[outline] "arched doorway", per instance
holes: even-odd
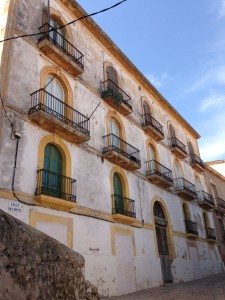
[[[162,275],[164,283],[169,283],[173,282],[172,274],[171,269],[171,260],[169,250],[167,232],[168,221],[167,220],[161,205],[159,202],[155,202],[153,209],[154,216],[155,226],[157,241],[158,251],[160,259],[162,272]]]

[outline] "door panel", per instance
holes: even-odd
[[[135,276],[134,263],[133,248],[132,237],[131,235],[117,234],[116,235],[115,241],[116,243],[116,249],[117,263],[118,285],[119,294],[124,294],[134,292],[136,289]]]
[[[169,255],[169,251],[167,237],[166,228],[162,227],[156,226],[156,232],[158,248],[161,265],[163,281],[166,283],[174,282],[173,281],[171,270],[171,259]]]

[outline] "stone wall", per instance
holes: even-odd
[[[16,219],[0,210],[0,299],[5,300],[18,299],[22,300],[33,299],[41,300],[68,299],[88,299],[97,300],[98,296],[97,289],[84,279],[84,268],[85,262],[83,257],[79,253],[75,252],[48,236]]]

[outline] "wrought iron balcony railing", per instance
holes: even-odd
[[[188,234],[192,234],[198,236],[198,234],[197,223],[189,220],[184,220],[185,224],[186,232]]]
[[[216,199],[217,205],[218,207],[225,210],[225,200],[222,199],[218,197]]]
[[[112,211],[113,214],[119,214],[134,218],[136,218],[135,203],[135,201],[122,196],[121,195],[113,194],[112,197],[113,206]]]
[[[176,148],[176,147],[180,149],[186,156],[187,154],[186,146],[178,139],[175,137],[173,137],[170,139],[171,143],[171,148]]]
[[[206,227],[206,229],[207,239],[216,240],[216,234],[215,229],[208,227]]]
[[[181,177],[179,178],[174,179],[175,189],[177,191],[185,191],[193,195],[193,196],[197,196],[195,190],[195,185],[190,182],[187,180]]]
[[[29,115],[30,115],[38,111],[43,111],[53,116],[65,124],[70,126],[80,131],[90,137],[90,120],[84,115],[74,109],[65,103],[49,93],[43,89],[41,89],[31,94],[31,107],[29,110]]]
[[[109,97],[112,98],[116,105],[119,106],[120,106],[122,102],[125,105],[130,109],[132,110],[132,105],[130,96],[125,93],[119,86],[115,84],[112,80],[108,79],[102,83],[103,87],[103,90],[101,95],[103,99],[105,99]]]
[[[49,40],[50,41],[58,47],[64,53],[74,61],[80,68],[84,69],[84,55],[77,49],[62,35],[53,27],[49,24],[47,23],[43,25],[39,28],[39,29],[41,33],[41,37],[39,38],[39,42],[45,39]]]
[[[142,126],[144,127],[149,125],[151,126],[162,135],[164,136],[163,127],[160,123],[151,116],[151,113],[147,113],[143,115],[142,114],[143,122]]]
[[[140,150],[132,146],[115,135],[113,134],[109,134],[105,136],[103,136],[104,144],[103,153],[105,153],[112,150],[122,155],[135,162],[139,164],[141,164],[140,155]]]
[[[36,195],[41,195],[41,194],[45,195],[62,199],[73,202],[76,202],[76,180],[65,176],[64,175],[53,172],[46,169],[39,169],[41,170],[37,170],[37,182]]]
[[[193,164],[197,164],[201,166],[203,168],[204,168],[204,164],[202,160],[198,156],[194,154],[190,154],[190,163]]]
[[[214,206],[214,201],[213,196],[208,193],[204,191],[200,190],[201,191],[197,191],[197,195],[199,200],[207,203],[210,205]]]
[[[155,160],[151,160],[146,162],[147,166],[146,176],[152,175],[156,174],[171,182],[173,182],[172,175],[172,171],[161,164]]]

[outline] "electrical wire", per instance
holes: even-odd
[[[5,40],[0,40],[0,43],[4,42],[21,38],[28,37],[36,36],[41,34],[45,34],[51,32],[56,31],[74,23],[75,23],[80,20],[96,15],[107,11],[112,9],[118,6],[128,0],[123,0],[109,7],[93,13],[83,16],[79,18],[61,26],[56,28],[53,28],[49,30],[42,32],[28,34],[17,36],[12,37],[4,39]]]

